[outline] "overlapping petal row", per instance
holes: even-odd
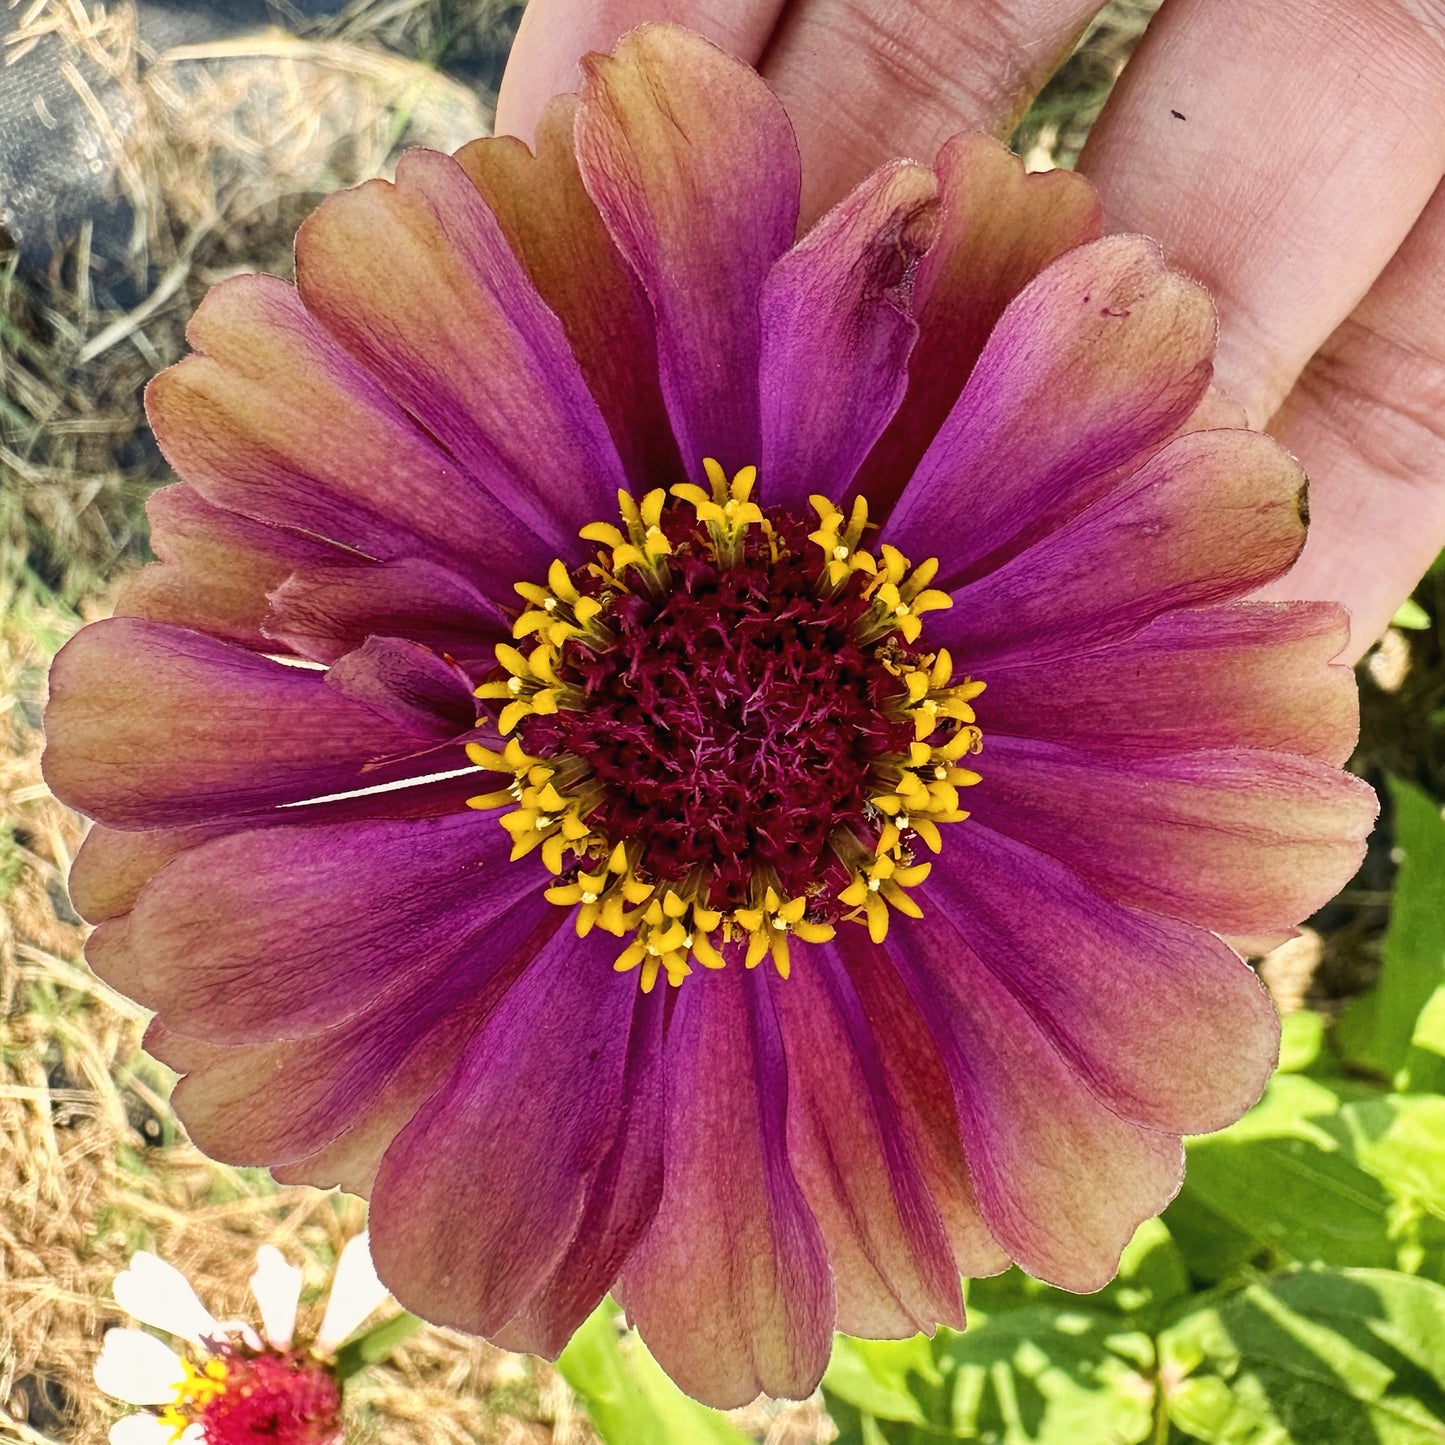
[[[1016,1262],[1069,1289],[1102,1286],[1132,1230],[1178,1187],[1182,1134],[1223,1126],[1255,1100],[1274,1061],[1278,1023],[1258,980],[1218,936],[1280,936],[1351,875],[1374,812],[1369,791],[1339,771],[1357,726],[1338,607],[1241,600],[1290,566],[1304,538],[1300,469],[1208,390],[1216,325],[1208,297],[1139,237],[1100,238],[1095,198],[1075,175],[1030,176],[995,142],[960,136],[929,166],[903,161],[882,169],[798,238],[799,160],[786,114],[755,74],[683,30],[649,26],[587,62],[580,96],[553,103],[533,152],[505,138],[402,159],[396,178],[333,196],[299,233],[296,284],[248,276],[218,285],[191,322],[192,356],[151,384],[152,425],[181,481],[151,501],[157,563],[129,582],[115,618],[83,629],[56,661],[46,773],[56,793],[97,820],[72,877],[98,973],[157,1012],[147,1046],[183,1074],[174,1103],[197,1143],[218,1158],[370,1194],[377,1268],[403,1304],[508,1345],[553,1355],[609,1287],[680,1385],[717,1406],[812,1389],[833,1330],[891,1337],[962,1320],[959,1280]],[[616,493],[705,481],[705,456],[732,473],[755,464],[765,506],[866,497],[882,543],[938,562],[953,607],[929,617],[930,639],[985,681],[982,781],[906,918],[879,944],[854,927],[795,956],[790,976],[730,966],[648,994],[613,970],[617,939],[578,936],[537,855],[509,863],[509,834],[465,799],[509,783],[468,763],[466,743],[501,741],[475,693],[520,607],[514,587],[585,551],[577,531],[616,512]]]

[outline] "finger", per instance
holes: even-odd
[[[992,0],[793,0],[762,60],[764,76],[778,93],[793,120],[803,160],[803,219],[806,225],[879,165],[901,155],[931,162],[944,141],[962,129],[980,129],[1006,135],[1100,7],[1099,0],[1015,0],[1004,6]]]
[[[760,57],[786,0],[580,0],[531,0],[525,9],[500,87],[495,126],[496,133],[515,135],[531,143],[538,117],[553,95],[576,91],[581,81],[578,61],[585,52],[610,50],[623,33],[647,21],[671,21],[688,26],[753,65]]]
[[[1312,360],[1270,428],[1299,457],[1312,477],[1310,538],[1296,567],[1267,591],[1275,597],[1339,597],[1352,609],[1351,662],[1383,631],[1396,607],[1445,544],[1445,191],[1442,187],[1369,295]]]
[[[1445,167],[1445,36],[1398,0],[1273,0],[1169,0],[1151,26],[1091,136],[1079,166],[1100,188],[1110,229],[1141,230],[1160,238],[1174,263],[1200,277],[1215,295],[1222,316],[1217,378],[1259,425],[1275,410],[1312,354],[1359,302],[1421,213]]]

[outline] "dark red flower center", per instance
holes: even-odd
[[[515,775],[510,788],[470,800],[479,809],[517,804],[502,817],[518,858],[536,847],[557,881],[547,898],[576,910],[579,933],[598,927],[632,941],[616,961],[620,971],[638,967],[646,990],[663,970],[674,984],[691,971],[688,959],[719,969],[733,950],[750,968],[770,954],[781,975],[790,969],[790,938],[826,942],[842,919],[862,922],[881,940],[891,908],[918,914],[906,891],[928,875],[915,847],[940,848],[938,824],[962,820],[957,788],[978,780],[960,761],[980,744],[970,703],[983,684],[954,678],[950,655],[921,647],[921,614],[952,603],[928,586],[937,563],[911,564],[887,544],[875,555],[862,545],[868,510],[860,498],[847,516],[821,495],[810,499],[817,520],[752,502],[753,468],[729,480],[708,461],[711,494],[692,483],[619,500],[623,524],[591,523],[581,536],[601,545],[591,561],[573,569],[555,561],[545,584],[518,584],[529,606],[514,626],[521,647],[497,648],[506,676],[476,689],[503,704],[494,724],[506,745],[468,749],[479,766]]]
[[[805,893],[818,881],[831,836],[842,827],[866,835],[874,764],[887,753],[905,753],[915,734],[912,720],[889,705],[899,692],[898,678],[857,634],[870,605],[858,587],[820,597],[817,553],[807,545],[808,523],[770,511],[771,535],[752,528],[737,562],[724,568],[707,550],[685,549],[686,529],[673,523],[675,588],[661,597],[633,592],[616,598],[607,617],[616,641],[600,651],[574,641],[564,648],[561,675],[583,696],[585,706],[527,718],[518,733],[527,752],[549,758],[568,752],[590,767],[603,792],[587,821],[606,837],[638,839],[638,870],[661,882],[708,878],[715,907],[746,907],[755,875],[763,875],[788,897]],[[775,561],[769,543],[782,544]]]

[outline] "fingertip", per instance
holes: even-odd
[[[580,58],[590,51],[610,51],[624,33],[647,21],[668,21],[687,26],[753,65],[760,59],[783,5],[780,0],[647,0],[530,0],[523,17],[501,82],[494,129],[497,135],[513,135],[532,145],[540,115],[553,95],[576,91],[581,83]]]

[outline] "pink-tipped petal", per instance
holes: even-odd
[[[413,149],[398,162],[395,184],[376,180],[332,196],[304,223],[297,237],[297,279],[306,307],[396,402],[412,414],[482,489],[550,549],[569,547],[582,523],[605,513],[626,481],[615,447],[586,386],[559,320],[545,305],[467,173],[450,156]],[[488,570],[513,561],[504,550],[477,554]]]
[[[773,266],[763,290],[760,392],[762,404],[761,494],[766,504],[803,510],[811,493],[840,498],[901,401],[907,382],[907,361],[917,335],[910,296],[919,260],[932,240],[937,218],[937,187],[932,172],[912,162],[897,162],[876,172],[824,217]]]
[[[828,948],[810,949],[804,963],[775,994],[788,1065],[788,1153],[794,1172],[827,1243],[837,1291],[839,1330],[872,1338],[902,1338],[942,1322],[961,1329],[963,1321],[959,1274],[941,1217],[917,1163],[910,1121],[890,1089],[889,1071],[843,958]]]
[[[993,572],[953,593],[953,608],[930,622],[930,639],[949,648],[973,670],[1017,658],[1041,662],[1121,641],[1167,611],[1233,600],[1286,571],[1303,546],[1306,524],[1304,475],[1296,461],[1268,437],[1252,432],[1210,431],[1184,435],[1159,451],[1112,493]]]
[[[665,1004],[662,994],[654,992],[652,1004],[639,999],[632,1025],[623,1090],[627,1105],[609,1151],[588,1180],[584,1204],[567,1247],[523,1307],[494,1338],[504,1348],[555,1357],[615,1281],[626,1260],[657,1211],[663,1188],[664,1111],[662,1061]]]
[[[360,367],[308,312],[295,288],[271,276],[246,275],[214,285],[191,320],[186,335],[196,353],[156,376],[146,390],[147,412],[162,451],[177,473],[210,502],[272,526],[301,532],[374,560],[414,554],[449,563],[486,581],[496,570],[510,573],[505,584],[496,577],[496,601],[512,605],[511,578],[543,573],[555,551],[504,485],[496,492],[447,451]],[[327,203],[348,206],[347,193]]]
[[[425,559],[408,557],[385,562],[331,560],[290,570],[270,588],[264,620],[265,638],[311,660],[332,663],[376,634],[400,635],[478,669],[479,673],[494,665],[495,644],[510,638],[510,628],[500,607],[455,571]]]
[[[1237,749],[1195,752],[1157,759],[1104,759],[1053,744],[989,734],[986,745],[986,784],[970,791],[973,820],[1060,859],[1111,898],[1228,935],[1285,933],[1335,894],[1357,869],[1378,809],[1374,793],[1364,782],[1325,763],[1278,753]]]
[[[1115,236],[1075,249],[1040,274],[1005,310],[962,393],[929,447],[890,518],[888,538],[908,556],[940,555],[940,585],[952,585],[1045,532],[1092,501],[1117,468],[1168,439],[1194,410],[1210,382],[1216,327],[1213,305],[1202,287],[1167,268],[1157,244],[1137,236]]]
[[[618,247],[641,280],[654,310],[662,387],[684,466],[695,481],[703,481],[702,458],[715,457],[729,473],[759,461],[761,441],[757,382],[761,339],[759,303],[767,273],[794,238],[799,206],[800,164],[793,132],[782,106],[752,69],[691,32],[672,25],[646,25],[623,36],[611,55],[586,55],[576,131],[577,159],[585,185]]]
[[[96,823],[88,832],[72,864],[68,881],[74,906],[88,922],[97,923],[129,913],[144,885],[166,864],[188,850],[230,834],[262,828],[304,828],[375,819],[434,818],[463,814],[469,798],[503,785],[505,778],[468,766],[435,778],[408,779],[405,784],[330,801],[220,818],[187,827],[152,829],[115,829]]]
[[[629,1316],[658,1362],[687,1393],[716,1408],[738,1407],[761,1393],[799,1399],[814,1390],[828,1359],[835,1306],[826,1247],[789,1164],[786,1137],[787,1066],[767,973],[734,967],[683,982],[669,1022],[666,1068],[667,1101],[666,1184],[654,1223],[625,1267],[621,1291]]]
[[[116,601],[116,613],[188,626],[261,651],[281,650],[263,631],[268,609],[267,592],[281,584],[294,569],[340,560],[348,554],[314,537],[303,536],[215,506],[185,483],[156,490],[147,501],[151,546],[160,560],[127,577]]]
[[[659,1003],[612,970],[617,940],[597,932],[582,940],[563,927],[540,951],[456,1064],[446,1085],[388,1149],[373,1191],[370,1230],[377,1272],[404,1306],[422,1310],[431,1320],[487,1335],[496,1333],[523,1309],[569,1249],[588,1203],[589,1183],[606,1160],[625,1119],[628,1045],[635,1020]]]
[[[447,756],[433,751],[457,732],[445,717],[412,712],[408,724],[328,683],[324,673],[308,668],[288,666],[187,629],[135,618],[116,618],[87,626],[62,649],[52,669],[44,765],[47,782],[58,797],[103,822],[122,828],[158,828],[202,822],[466,765],[460,746]]]
[[[1166,917],[1122,906],[1096,891],[1057,860],[971,821],[949,845],[951,867],[937,869],[923,887],[926,911],[990,977],[979,1000],[996,991],[1029,1018],[1029,1027],[1065,1061],[1071,1073],[1108,1109],[1129,1122],[1173,1134],[1209,1132],[1233,1122],[1257,1100],[1277,1059],[1279,1027],[1275,1009],[1257,976],[1211,933]],[[959,975],[977,976],[977,969],[960,966]]]
[[[935,906],[889,944],[889,951],[918,1008],[925,1015],[952,1084],[962,1143],[982,1215],[999,1245],[1031,1274],[1067,1289],[1086,1293],[1101,1288],[1114,1275],[1121,1251],[1140,1222],[1160,1211],[1178,1188],[1184,1165],[1179,1137],[1129,1123],[1102,1103],[1021,1001],[973,951]]]
[[[228,1047],[178,1033],[161,1021],[148,1030],[146,1047],[184,1075],[172,1096],[176,1113],[199,1148],[225,1163],[268,1166],[286,1181],[367,1193],[381,1158],[395,1136],[455,1071],[459,1058],[523,971],[564,921],[560,911],[533,892],[479,935],[459,937],[455,947],[417,988],[400,990],[323,1033],[296,1040]]]
[[[959,1122],[948,1073],[927,1024],[885,951],[876,947],[861,928],[842,929],[830,947],[844,962],[877,1043],[878,1056],[887,1073],[889,1093],[897,1105],[899,1126],[906,1134],[916,1165],[941,1216],[960,1274],[972,1278],[995,1275],[1007,1267],[1010,1259],[993,1238],[982,1218],[961,1146]]]
[[[682,470],[661,390],[651,305],[636,274],[622,258],[583,185],[574,152],[576,96],[557,96],[544,111],[537,125],[535,155],[513,136],[490,137],[469,143],[455,157],[493,212],[537,290],[562,323],[584,379],[608,425],[635,492],[641,492]]]
[[[857,489],[869,498],[875,515],[883,515],[894,503],[956,401],[1005,307],[1037,274],[1071,248],[1095,239],[1101,230],[1100,202],[1083,176],[1063,170],[1027,175],[1021,159],[993,137],[961,133],[942,147],[935,165],[941,200],[939,235],[918,269],[913,289],[913,306],[920,332],[910,360],[907,392],[898,411],[857,477]]]
[[[1220,747],[1249,747],[1292,753],[1339,765],[1352,753],[1358,733],[1358,695],[1350,668],[1327,665],[1342,651],[1348,636],[1348,614],[1335,603],[1246,603],[1167,613],[1119,644],[1095,650],[1085,644],[1076,655],[1037,662],[1022,652],[987,669],[987,689],[976,705],[987,730],[1061,743],[1110,758],[1129,759]]]
[[[269,1042],[306,1037],[335,1026],[397,990],[417,987],[523,897],[537,890],[545,874],[535,865],[508,864],[509,837],[491,818],[471,812],[434,820],[384,821],[239,833],[193,849],[170,863],[143,890],[130,916],[129,948],[139,967],[135,975],[109,973],[114,986],[162,1013],[171,1027],[217,1043]]]
[[[421,644],[402,637],[369,636],[360,646],[341,657],[324,673],[325,686],[369,707],[397,728],[444,741],[468,734],[478,723],[476,699],[469,678],[454,661],[448,661]]]

